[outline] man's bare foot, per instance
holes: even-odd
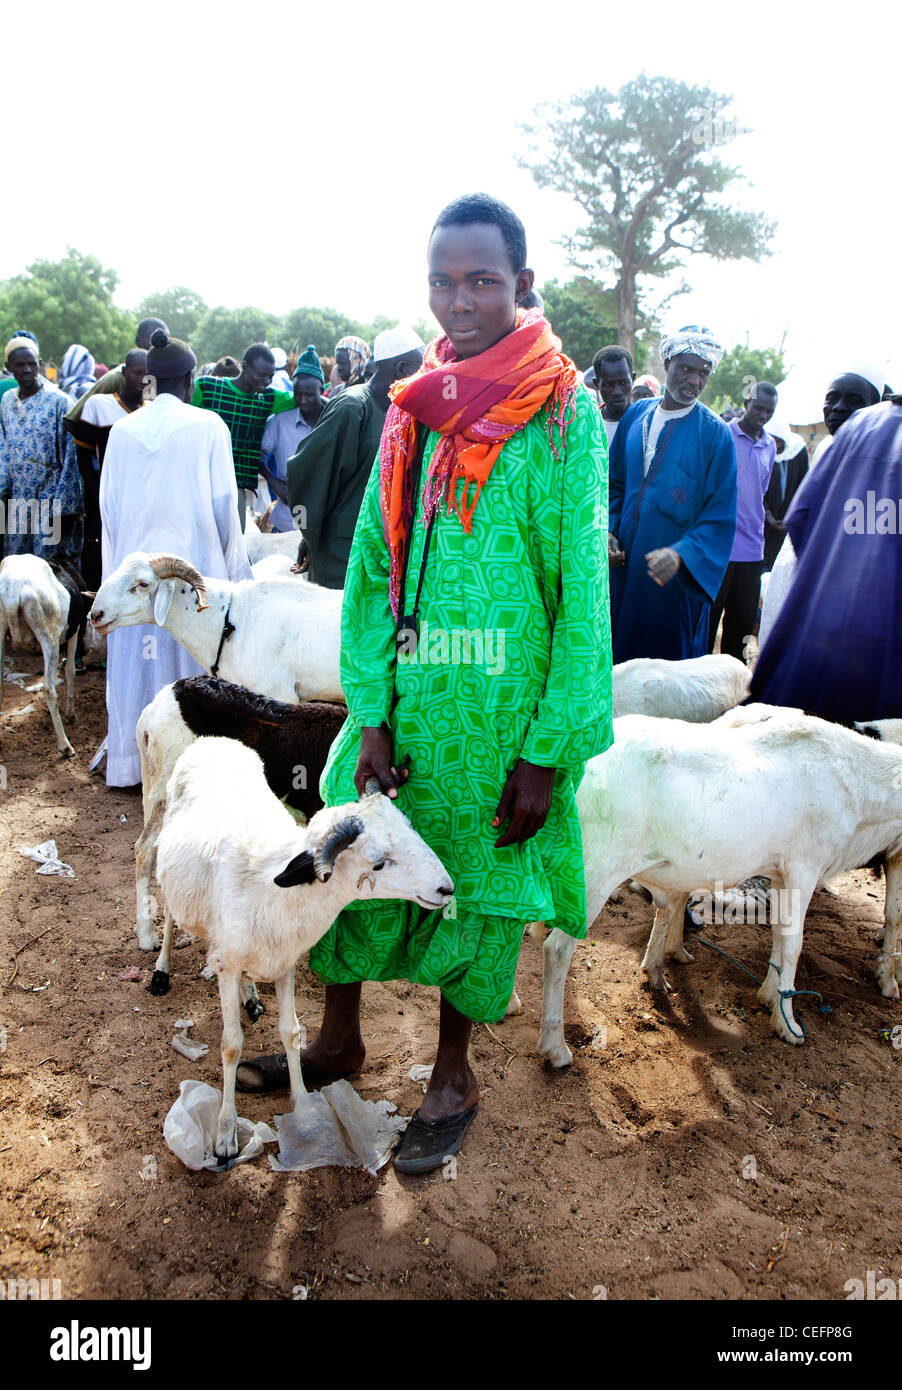
[[[441,1074],[436,1062],[427,1092],[418,1112],[420,1120],[428,1124],[469,1109],[478,1103],[479,1088],[476,1076],[469,1064],[465,1063],[463,1068]]]

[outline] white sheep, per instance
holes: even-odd
[[[902,972],[902,749],[797,711],[758,705],[734,711],[708,726],[632,715],[615,721],[615,742],[607,752],[589,762],[577,795],[583,839],[590,923],[618,885],[630,876],[652,891],[656,905],[654,925],[642,965],[653,989],[667,990],[663,969],[665,957],[692,960],[682,946],[683,912],[692,890],[720,891],[759,874],[771,878],[779,911],[772,913],[772,955],[757,997],[771,1009],[771,1027],[784,1041],[799,1044],[805,1035],[793,1016],[792,1000],[808,902],[820,882],[881,857],[886,871],[885,928],[875,976],[885,998],[898,998]],[[572,1061],[562,1028],[564,982],[576,941],[556,929],[546,937],[542,1024],[538,1051],[557,1067]]]
[[[271,502],[261,516],[248,508],[245,521],[244,538],[249,560],[252,566],[261,560],[274,555],[290,556],[293,563],[295,559],[302,536],[298,530],[275,532],[269,528],[269,516],[277,503]]]
[[[136,552],[126,557],[99,589],[90,614],[95,631],[104,635],[114,628],[153,622],[169,631],[203,667],[215,675],[288,703],[308,699],[343,701],[339,670],[340,622],[343,592],[297,581],[296,576],[236,582],[204,577],[182,557]]]
[[[301,829],[269,789],[259,755],[232,739],[200,738],[179,757],[167,790],[167,807],[158,846],[157,876],[168,904],[185,929],[206,939],[208,964],[217,972],[223,1021],[222,1047],[223,1093],[214,1154],[223,1163],[237,1154],[235,1083],[243,1039],[240,1017],[241,975],[274,982],[278,1002],[280,1039],[287,1055],[293,1106],[305,1093],[300,1064],[300,1035],[294,1000],[295,963],[323,936],[342,909],[358,898],[408,899],[431,911],[445,906],[454,888],[439,859],[418,836],[397,806],[372,783],[358,802],[321,810]]]
[[[742,701],[748,693],[752,673],[744,663],[727,654],[711,654],[679,661],[648,658],[637,658],[614,666],[612,674],[613,717],[636,714],[698,722],[711,721]]]
[[[83,623],[90,600],[82,595],[83,580],[73,566],[57,561],[54,568],[46,560],[31,554],[7,556],[0,565],[0,668],[2,664],[4,644],[8,631],[13,648],[41,650],[44,664],[43,691],[60,753],[65,757],[74,756],[74,751],[63,726],[58,707],[56,682],[60,643],[66,644],[65,684],[66,688],[66,720],[75,720],[75,657],[79,626]],[[2,684],[0,680],[0,708],[2,704]]]

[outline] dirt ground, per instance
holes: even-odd
[[[631,893],[606,909],[575,956],[567,995],[567,1036],[576,1058],[567,1073],[552,1073],[533,1054],[540,1013],[541,947],[525,940],[518,985],[525,1011],[493,1029],[476,1028],[474,1054],[483,1096],[452,1180],[333,1169],[279,1176],[261,1158],[223,1175],[188,1172],[165,1146],[161,1125],[183,1078],[195,1076],[220,1086],[216,987],[201,979],[202,948],[190,943],[175,953],[172,992],[160,1000],[144,991],[154,960],[135,946],[132,847],[141,825],[140,797],[111,791],[86,767],[105,730],[102,673],[80,675],[75,760],[58,759],[41,697],[5,685],[0,813],[0,1277],[59,1277],[64,1298],[291,1298],[304,1285],[310,1298],[843,1299],[846,1279],[902,1275],[902,1242],[895,1212],[902,1174],[901,1053],[880,1037],[880,1029],[902,1022],[900,1004],[880,998],[873,976],[883,887],[863,871],[844,880],[841,898],[815,895],[796,987],[820,990],[833,1012],[821,1016],[810,998],[798,1002],[809,1036],[799,1049],[776,1040],[750,980],[723,958],[699,948],[695,964],[670,968],[675,993],[662,1003],[643,987],[639,964],[650,924],[649,906]],[[355,1085],[366,1099],[388,1098],[410,1115],[421,1095],[408,1070],[432,1059],[437,1031],[436,993],[401,983],[364,989],[364,1030],[370,1052]],[[765,926],[721,925],[706,933],[760,976],[768,960],[769,932]],[[53,837],[75,879],[41,876],[16,849]],[[170,1047],[175,1019],[188,1015],[211,1052],[193,1065]],[[268,1014],[244,1034],[247,1053],[278,1047],[272,987],[260,987]],[[303,967],[298,974],[298,1012],[312,1031],[320,1014],[322,989]],[[240,1097],[250,1119],[270,1119],[288,1098]],[[16,655],[15,667],[38,673],[37,660]],[[132,964],[142,969],[137,984],[118,978]]]

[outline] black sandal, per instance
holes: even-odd
[[[421,1174],[441,1167],[445,1159],[457,1153],[467,1129],[478,1111],[478,1103],[468,1109],[432,1122],[424,1122],[419,1119],[419,1110],[412,1116],[395,1153],[394,1166],[399,1172],[407,1174]]]
[[[239,1062],[238,1072],[244,1066],[255,1068],[261,1074],[262,1085],[251,1085],[243,1082],[236,1073],[236,1090],[243,1093],[256,1094],[265,1094],[289,1089],[290,1081],[286,1054],[268,1054]],[[307,1090],[317,1089],[332,1082],[355,1074],[354,1072],[324,1073],[302,1059],[301,1068],[304,1085]]]

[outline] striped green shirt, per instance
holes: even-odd
[[[293,392],[280,392],[271,387],[255,395],[236,389],[230,378],[205,376],[197,378],[192,404],[197,407],[213,410],[224,420],[230,432],[237,486],[256,489],[263,434],[267,420],[270,416],[296,407]]]

